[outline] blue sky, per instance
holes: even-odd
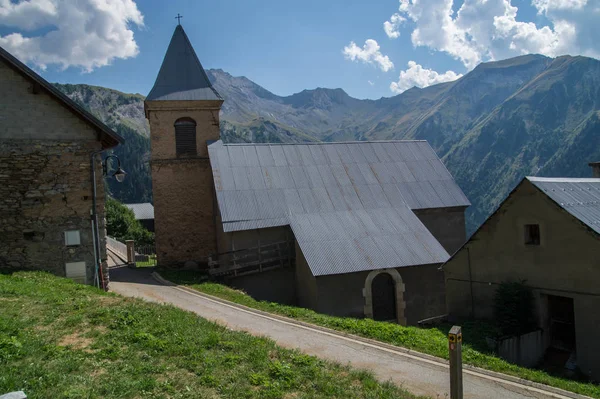
[[[599,32],[586,13],[600,17],[600,8],[592,4],[596,0],[464,0],[385,0],[372,1],[346,0],[307,0],[300,2],[273,0],[166,1],[162,0],[106,0],[108,8],[95,10],[93,5],[74,9],[61,8],[60,1],[51,9],[40,0],[0,1],[0,40],[0,44],[22,59],[52,82],[93,84],[130,92],[149,93],[176,23],[175,17],[179,12],[184,16],[182,23],[205,68],[221,68],[234,75],[243,75],[278,95],[287,95],[309,88],[321,87],[342,88],[356,98],[376,98],[393,95],[415,85],[421,87],[456,78],[472,69],[479,62],[536,52],[552,56],[568,53],[597,56],[599,48],[588,36]],[[393,28],[400,36],[392,39],[384,30],[383,23],[390,20],[395,13],[402,22]],[[566,35],[564,25],[574,27],[576,34]],[[97,4],[97,0],[84,0],[79,3]],[[75,55],[71,48],[83,46]],[[363,48],[368,39],[371,47]]]

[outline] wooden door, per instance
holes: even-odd
[[[385,321],[397,321],[396,307],[395,281],[389,273],[380,273],[372,280],[372,286],[373,316],[374,320]]]

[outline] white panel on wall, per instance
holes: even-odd
[[[66,268],[66,278],[70,278],[76,282],[86,284],[86,262],[73,262],[65,264]]]
[[[77,230],[72,230],[70,231],[65,231],[65,245],[68,246],[77,246],[81,244],[80,236],[80,232]]]

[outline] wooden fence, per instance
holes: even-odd
[[[279,268],[293,266],[295,259],[295,246],[293,241],[286,241],[269,244],[264,244],[257,247],[231,251],[209,257],[209,273],[213,276],[238,276],[266,271]]]
[[[153,244],[146,244],[144,245],[135,245],[135,261],[136,267],[152,267],[157,266],[157,261],[155,245]]]

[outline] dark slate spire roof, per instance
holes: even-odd
[[[213,87],[192,46],[186,34],[181,25],[178,24],[173,35],[155,83],[146,100],[151,101],[190,100],[223,100],[219,94]]]

